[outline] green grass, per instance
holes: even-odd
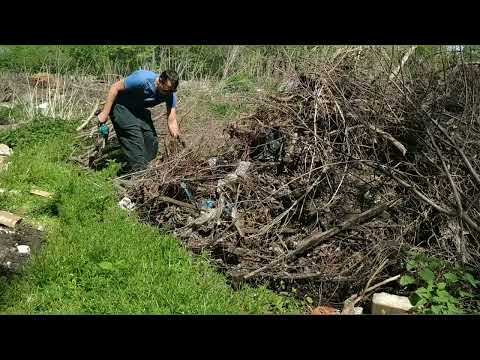
[[[12,107],[6,107],[0,106],[0,125],[6,125],[18,122],[17,120],[24,116],[24,111],[22,107],[18,105],[16,105]]]
[[[226,119],[231,119],[237,116],[244,111],[244,107],[238,104],[228,102],[228,101],[221,102],[217,102],[209,101],[208,104],[208,109],[215,117],[221,120]]]
[[[18,190],[19,194],[4,193],[0,197],[0,208],[25,215],[25,222],[44,224],[46,231],[46,244],[39,253],[35,254],[21,275],[0,284],[0,312],[6,314],[234,314],[300,313],[301,309],[297,302],[278,296],[265,289],[245,287],[238,291],[231,290],[225,277],[214,270],[205,258],[194,258],[173,238],[139,222],[135,215],[121,210],[117,205],[118,199],[110,179],[117,173],[118,166],[114,163],[101,172],[85,172],[66,161],[75,150],[74,124],[59,120],[40,119],[16,131],[0,134],[0,142],[6,142],[15,147],[8,170],[0,175],[0,187]],[[45,199],[28,194],[32,186],[55,193],[54,199]]]

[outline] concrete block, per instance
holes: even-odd
[[[407,314],[411,310],[413,306],[408,298],[409,297],[393,295],[381,292],[383,293],[376,293],[373,295],[372,306],[372,314],[377,315],[403,315]]]

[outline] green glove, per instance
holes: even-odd
[[[100,136],[106,140],[108,139],[109,133],[109,128],[106,124],[102,124],[98,129],[98,132]]]

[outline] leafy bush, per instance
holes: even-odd
[[[420,253],[410,253],[410,257],[406,264],[407,273],[400,278],[400,285],[414,290],[410,298],[415,307],[416,312],[422,314],[454,314],[477,313],[480,311],[480,300],[478,294],[480,280],[476,279],[471,268],[465,266],[453,265],[439,259]]]

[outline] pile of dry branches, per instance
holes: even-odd
[[[216,158],[202,158],[198,149],[187,149],[165,161],[133,177],[128,193],[142,218],[149,222],[172,231],[194,252],[208,251],[222,269],[236,279],[278,279],[296,282],[313,281],[325,284],[326,302],[333,298],[340,287],[351,293],[360,290],[375,277],[379,281],[401,271],[402,253],[412,247],[421,248],[451,261],[460,261],[478,267],[480,256],[478,239],[480,234],[479,196],[480,182],[478,157],[480,144],[479,122],[480,70],[449,58],[428,59],[413,55],[397,68],[384,52],[377,49],[354,49],[339,52],[329,60],[307,61],[297,69],[297,83],[284,94],[262,98],[256,113],[226,128],[231,140],[218,150]]]

